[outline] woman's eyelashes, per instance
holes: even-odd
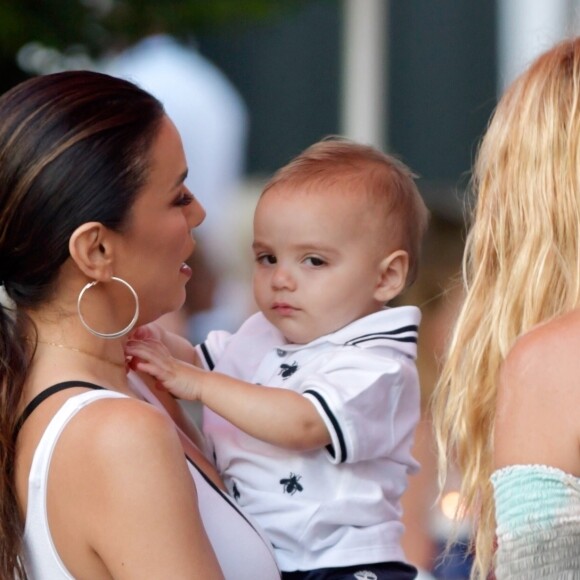
[[[174,205],[179,206],[186,206],[192,203],[194,199],[193,194],[189,190],[185,189],[186,190],[181,191],[174,201]]]

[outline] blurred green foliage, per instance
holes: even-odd
[[[180,39],[198,33],[208,33],[215,29],[229,26],[238,27],[258,21],[276,17],[286,12],[299,10],[310,0],[0,0],[0,92],[27,76],[17,67],[16,54],[27,43],[36,42],[63,52],[75,46],[95,58],[112,48],[125,46],[152,32],[164,30]]]

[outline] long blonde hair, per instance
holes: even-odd
[[[464,256],[464,280],[466,295],[453,332],[447,356],[433,400],[433,414],[439,457],[440,481],[441,486],[452,463],[460,469],[462,506],[474,523],[475,564],[471,578],[486,578],[492,566],[494,548],[495,518],[490,477],[493,467],[493,437],[498,371],[508,352],[518,337],[537,324],[577,307],[580,301],[580,40],[576,38],[559,44],[541,56],[509,88],[499,103],[480,147],[474,169],[472,188],[477,197]]]

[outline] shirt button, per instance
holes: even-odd
[[[283,357],[286,356],[287,352],[285,350],[281,349],[277,348],[279,349],[276,349],[276,352],[279,357]]]

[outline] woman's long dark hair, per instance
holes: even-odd
[[[131,83],[99,73],[87,71],[72,71],[33,78],[15,87],[0,97],[0,282],[14,307],[9,307],[5,297],[0,306],[0,578],[25,577],[20,560],[23,526],[18,508],[15,489],[15,430],[18,410],[34,347],[25,339],[36,332],[24,311],[40,306],[51,297],[60,268],[69,256],[69,238],[77,227],[89,221],[97,221],[114,230],[121,231],[125,225],[134,200],[148,178],[151,147],[163,116],[163,108],[157,100]]]

